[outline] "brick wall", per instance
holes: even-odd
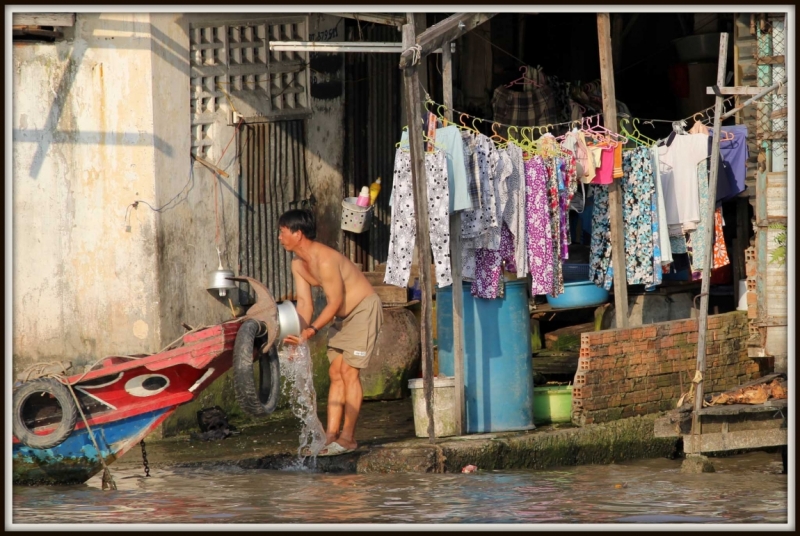
[[[612,421],[617,419],[658,412],[674,408],[682,393],[687,392],[695,372],[698,334],[696,318],[659,323],[624,329],[615,329],[581,334],[580,357],[573,390],[572,421],[579,425]],[[748,357],[747,342],[749,334],[747,312],[734,312],[709,316],[706,344],[707,353],[704,392],[708,394],[721,392],[771,372],[767,360]]]

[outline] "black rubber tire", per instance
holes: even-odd
[[[31,448],[42,449],[52,448],[64,442],[72,433],[75,428],[78,418],[78,411],[69,388],[54,378],[40,378],[23,384],[13,394],[13,433],[22,443]],[[46,435],[37,435],[26,425],[22,417],[22,411],[27,400],[32,396],[44,392],[54,397],[61,407],[62,419],[54,431]]]
[[[266,336],[258,337],[258,333],[262,330],[262,324],[255,320],[247,320],[241,326],[236,337],[233,354],[234,388],[236,399],[241,409],[253,416],[263,416],[271,414],[276,408],[280,397],[280,371],[278,354],[274,346],[268,349],[267,354],[261,353],[261,347],[266,340]],[[257,354],[261,371],[257,390],[253,371],[254,358]]]

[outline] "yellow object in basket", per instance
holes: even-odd
[[[381,188],[381,178],[379,177],[369,186],[370,206],[374,204],[378,195],[379,195]]]

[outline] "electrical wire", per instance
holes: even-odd
[[[131,209],[137,209],[139,203],[143,204],[155,212],[160,213],[175,207],[177,203],[172,206],[168,206],[171,204],[186,191],[185,193],[188,197],[188,194],[194,187],[193,163],[190,157],[189,176],[187,182],[179,192],[175,196],[160,207],[156,208],[144,200],[136,200],[126,208],[125,222],[126,226],[129,225],[129,217]],[[186,188],[190,184],[192,185],[187,191]]]

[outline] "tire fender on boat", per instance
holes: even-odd
[[[69,388],[54,378],[40,378],[23,384],[13,392],[13,434],[26,446],[38,449],[48,449],[57,446],[65,441],[72,433],[75,428],[78,417],[78,410]],[[44,435],[38,435],[26,424],[23,412],[27,401],[34,396],[41,396],[42,392],[52,396],[61,407],[62,419],[51,433]]]
[[[280,394],[280,373],[279,360],[276,347],[270,344],[265,353],[262,352],[265,336],[258,336],[262,329],[262,323],[251,318],[243,322],[237,334],[234,346],[233,358],[234,389],[237,402],[244,411],[253,416],[262,416],[271,414],[277,406]],[[259,387],[256,387],[253,368],[256,357],[259,361],[260,367]]]

